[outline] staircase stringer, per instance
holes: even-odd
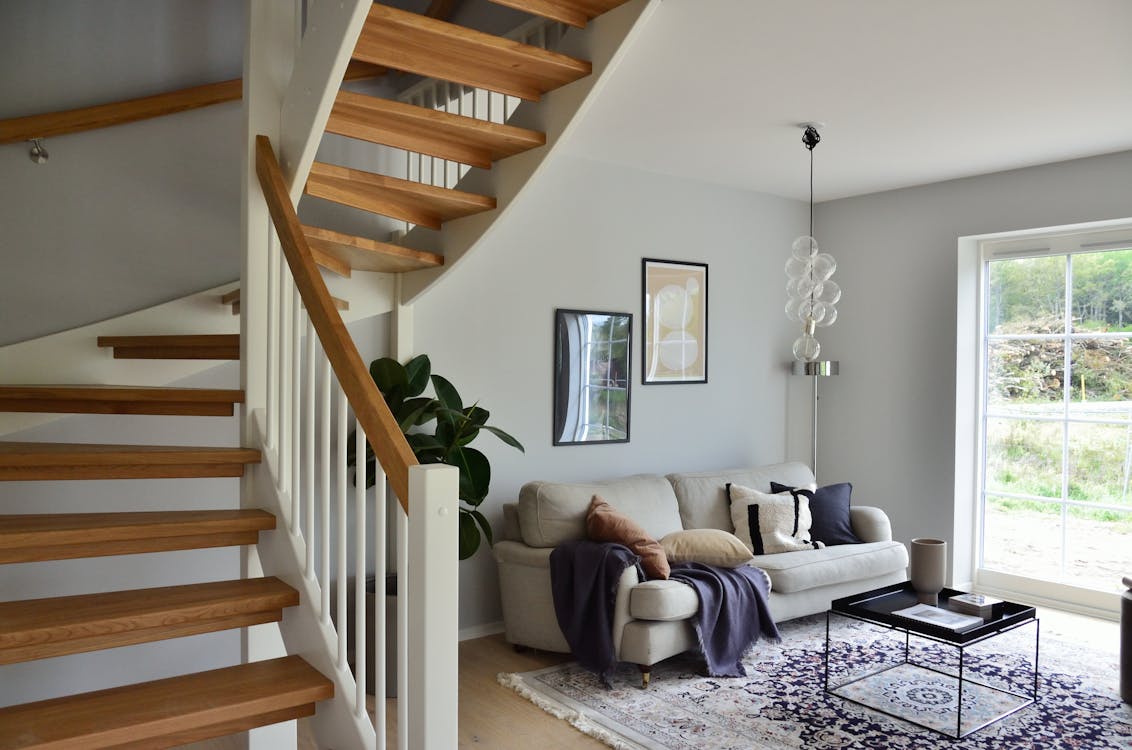
[[[321,2],[308,4],[306,26],[290,80],[282,100],[280,134],[278,145],[279,159],[292,201],[297,205],[323,135],[337,94],[373,0],[341,0],[337,2]]]
[[[283,621],[262,626],[259,636],[270,642],[270,629],[275,629],[280,639],[278,655],[299,655],[334,683],[336,696],[353,696],[357,689],[351,669],[337,662],[338,634],[330,619],[323,619],[321,608],[322,590],[316,579],[305,574],[303,539],[290,532],[291,498],[277,489],[275,478],[278,472],[275,454],[260,441],[256,440],[263,454],[262,463],[249,469],[245,486],[253,493],[251,504],[273,514],[279,521],[275,530],[260,534],[259,544],[248,550],[249,559],[263,576],[276,576],[299,591],[300,604],[285,610]],[[315,733],[324,747],[365,747],[372,743],[374,730],[368,715],[359,718],[344,700],[328,700],[318,703],[314,720],[317,726]],[[257,413],[251,417],[259,429],[261,414]]]
[[[561,52],[589,59],[594,67],[591,75],[545,95],[540,103],[522,103],[509,123],[545,132],[547,141],[545,146],[497,162],[490,171],[474,170],[458,183],[461,190],[496,196],[497,209],[445,223],[442,233],[418,227],[408,232],[401,244],[444,254],[444,267],[414,271],[405,274],[402,281],[402,304],[411,305],[432,289],[486,238],[517,202],[522,190],[551,160],[560,143],[564,141],[630,50],[662,0],[633,0],[593,20],[585,30],[571,29],[563,38]]]

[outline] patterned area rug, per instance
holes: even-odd
[[[847,750],[939,748],[1000,750],[1018,748],[1077,748],[1127,750],[1132,747],[1132,707],[1119,700],[1117,643],[1107,652],[1073,645],[1070,638],[1041,634],[1039,700],[959,741],[824,692],[824,614],[783,623],[781,643],[760,642],[745,659],[746,678],[711,678],[702,676],[702,663],[687,655],[655,665],[650,688],[642,691],[636,667],[622,667],[612,679],[613,689],[604,688],[595,676],[572,663],[521,674],[501,674],[498,679],[550,713],[619,750],[734,750],[812,748]],[[957,680],[934,672],[903,665],[904,636],[854,620],[833,618],[834,650],[830,663],[830,684],[842,684],[892,664],[895,668],[851,684],[843,691],[862,702],[955,733]],[[966,649],[963,672],[985,686],[964,685],[962,717],[965,730],[1025,701],[1009,693],[1029,694],[1033,689],[1034,627],[1027,626]],[[910,660],[955,674],[958,667],[958,650],[913,637]]]

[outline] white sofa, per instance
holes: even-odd
[[[736,470],[662,475],[638,475],[605,482],[583,483],[530,482],[522,487],[518,503],[504,505],[503,537],[493,547],[498,562],[506,640],[513,644],[556,652],[570,652],[556,619],[551,593],[549,557],[556,544],[586,537],[585,515],[593,495],[597,493],[658,540],[673,530],[711,528],[734,532],[726,486],[730,482],[769,493],[771,481],[800,487],[815,480],[809,468],[799,462]],[[888,516],[878,508],[852,505],[850,509],[852,530],[863,543],[759,556],[749,563],[767,572],[771,582],[769,607],[776,622],[826,611],[833,599],[907,580],[908,554],[903,544],[892,540]],[[698,610],[698,599],[692,588],[678,581],[639,581],[635,566],[624,572],[615,599],[613,643],[618,660],[639,665],[647,685],[650,665],[696,646],[696,637],[689,619]]]

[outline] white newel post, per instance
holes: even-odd
[[[411,466],[409,473],[409,517],[407,605],[409,609],[408,628],[399,637],[408,636],[408,746],[416,750],[451,750],[457,746],[458,686],[458,474],[456,467],[441,465]]]
[[[245,394],[241,424],[241,445],[260,448],[254,414],[268,408],[268,279],[269,243],[276,242],[255,168],[254,137],[262,133],[277,141],[283,93],[291,76],[301,15],[297,3],[274,0],[248,0],[246,4],[246,30],[244,66],[243,115],[245,145],[242,175],[242,211],[241,222],[244,257],[241,276],[241,386]],[[282,656],[282,642],[275,626],[264,625],[244,629],[242,653],[246,662]],[[249,750],[283,750],[296,747],[296,723],[289,721],[248,732]],[[262,575],[262,567],[255,546],[242,548],[243,576],[248,577]],[[241,480],[241,502],[252,504],[256,495],[253,487],[257,476],[268,476],[258,469],[250,469]]]

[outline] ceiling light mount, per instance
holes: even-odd
[[[819,122],[803,122],[796,125],[803,130],[802,142],[808,150],[812,152],[815,147],[821,140],[819,130],[825,127],[825,123]]]

